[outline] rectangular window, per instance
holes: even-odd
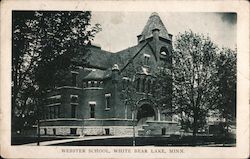
[[[78,128],[70,128],[70,134],[72,135],[76,135],[77,129]]]
[[[60,110],[60,106],[57,106],[57,115],[59,119],[61,117]]]
[[[75,118],[76,116],[76,106],[78,105],[71,104],[71,118]]]
[[[71,76],[72,80],[71,78],[72,86],[77,86],[77,76],[78,72],[71,72],[73,74]]]
[[[53,128],[53,135],[56,135],[56,130],[57,129]]]
[[[45,113],[46,115],[46,119],[49,119],[49,109],[46,105]]]
[[[105,128],[105,135],[110,135],[110,129],[109,128]]]
[[[55,106],[54,109],[54,118],[58,118],[58,106]]]
[[[95,110],[96,102],[89,102],[90,110],[90,118],[95,118]]]
[[[136,81],[136,89],[139,93],[140,89],[140,79],[139,77]]]
[[[52,110],[50,106],[49,109],[49,119],[52,119]]]
[[[56,118],[55,117],[55,107],[53,107],[55,106],[51,107],[52,113],[52,119]]]
[[[109,93],[110,94],[105,94],[106,102],[106,109],[110,109],[111,101],[111,94]]]
[[[91,81],[91,87],[94,87],[94,81]]]
[[[44,128],[44,135],[47,135],[47,130],[48,129]]]
[[[144,65],[148,65],[149,63],[149,61],[150,55],[146,54],[144,54]]]
[[[70,95],[71,101],[71,103],[78,103],[78,95]]]

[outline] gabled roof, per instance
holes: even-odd
[[[112,67],[114,62],[113,57],[114,53],[103,50],[99,47],[91,46],[88,49],[88,54],[86,55],[87,57],[88,65],[90,65],[92,67],[101,69],[105,69],[110,68]]]
[[[171,38],[169,36],[168,32],[163,23],[161,19],[158,14],[154,12],[155,13],[152,13],[147,22],[146,25],[143,30],[141,34],[139,35],[138,36],[138,41],[140,42],[146,39],[153,37],[152,30],[157,29],[159,30],[159,37],[169,40],[171,40]]]
[[[142,42],[144,43],[139,43],[139,44],[132,47],[130,47],[126,49],[120,51],[114,54],[115,56],[115,58],[114,58],[118,65],[121,70],[130,60],[131,60],[135,57],[138,52],[146,43],[147,42]]]
[[[96,80],[100,79],[98,80],[105,79],[111,76],[111,70],[104,70],[106,71],[98,69],[95,69],[91,71],[88,75],[83,78],[83,79],[87,80],[91,80],[96,79]]]

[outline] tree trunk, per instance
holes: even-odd
[[[196,140],[197,130],[198,132],[197,123],[197,117],[198,119],[196,108],[194,111],[194,115],[193,119],[194,117],[193,128],[193,145],[196,145],[197,141]]]

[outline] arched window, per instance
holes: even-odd
[[[160,52],[161,58],[166,59],[167,62],[171,63],[172,59],[171,61],[171,56],[167,48],[166,47],[162,47],[160,50]]]
[[[168,51],[166,47],[162,47],[160,50],[160,54],[163,56],[169,56],[169,55]]]

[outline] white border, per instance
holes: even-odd
[[[1,70],[0,74],[1,82],[0,88],[1,88],[0,96],[1,116],[1,155],[5,158],[91,158],[248,158],[249,156],[249,68],[249,1],[197,1],[125,1],[95,1],[63,0],[28,0],[30,1],[20,0],[16,1],[12,0],[3,0],[1,3],[1,55],[0,60]],[[11,10],[35,10],[80,10],[103,11],[131,11],[144,12],[144,11],[173,12],[237,12],[237,47],[238,51],[237,60],[238,58],[237,67],[237,81],[237,147],[232,147],[228,148],[224,147],[207,148],[203,147],[174,147],[183,149],[184,153],[88,153],[62,153],[62,149],[90,149],[90,147],[73,147],[33,146],[10,146],[10,119],[11,87],[10,83],[11,79]],[[172,147],[135,147],[121,147],[124,149],[130,149],[131,151],[135,149],[164,149],[168,152]],[[118,147],[98,147],[99,149],[103,148],[111,151]],[[95,147],[91,147],[93,150]]]

